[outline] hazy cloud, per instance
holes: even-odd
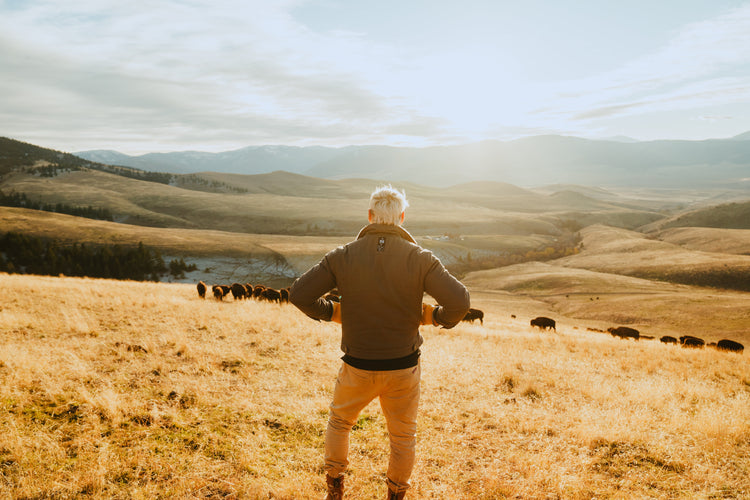
[[[747,103],[750,96],[750,37],[750,5],[732,11],[719,17],[687,26],[666,45],[653,53],[628,63],[618,70],[581,81],[567,82],[563,88],[571,90],[568,94],[557,93],[575,119],[592,120],[646,111],[651,112],[737,103]]]
[[[628,130],[614,130],[617,119],[696,108],[696,122],[717,124],[697,117],[726,114],[720,107],[750,100],[750,4],[707,20],[684,26],[666,43],[609,70],[563,81],[551,74],[543,81],[528,80],[513,71],[521,67],[500,37],[512,27],[513,19],[503,17],[500,5],[490,2],[476,14],[461,13],[461,23],[476,22],[482,36],[472,37],[470,24],[451,34],[452,46],[440,41],[445,34],[418,23],[429,16],[415,5],[398,7],[410,10],[397,27],[412,30],[397,39],[382,35],[388,30],[367,20],[331,19],[331,29],[315,29],[292,15],[299,6],[336,16],[336,3],[322,5],[314,1],[171,0],[120,2],[105,0],[0,2],[0,134],[68,150],[113,148],[132,153],[168,149],[230,149],[253,144],[435,144],[540,133],[590,134],[594,131],[636,135]],[[513,42],[519,47],[533,42],[533,32]],[[564,23],[559,20],[561,36],[576,35]],[[735,118],[722,122],[735,127],[741,113],[732,113]],[[540,59],[537,64],[562,67]],[[480,16],[497,15],[492,23]],[[371,21],[387,23],[388,15]]]

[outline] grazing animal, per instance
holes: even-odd
[[[473,321],[478,319],[480,322],[480,324],[483,324],[483,320],[484,314],[482,310],[473,308],[469,308],[468,312],[466,314],[462,320],[473,323]]]
[[[517,316],[515,314],[511,314],[511,317],[512,319],[516,319]]]
[[[223,298],[225,294],[223,287],[219,285],[213,285],[212,290],[214,297],[218,300],[223,300]]]
[[[719,340],[716,346],[718,350],[719,349],[733,352],[742,353],[744,349],[743,344],[732,340],[727,339]]]
[[[704,340],[700,338],[692,336],[681,336],[679,339],[682,347],[699,348],[703,348],[705,344]]]
[[[665,335],[660,338],[660,342],[665,343],[672,343],[676,344],[677,343],[677,339],[674,337]]]
[[[281,295],[279,291],[271,288],[266,288],[263,292],[263,296],[267,301],[272,302],[276,302],[280,303]]]
[[[206,285],[203,281],[199,281],[197,285],[197,290],[200,297],[201,298],[205,298],[206,290]]]
[[[247,296],[247,291],[244,284],[234,282],[231,286],[231,292],[235,300],[243,299]]]
[[[280,301],[282,303],[288,303],[289,301],[289,290],[288,288],[284,288],[279,290],[281,296]]]
[[[228,285],[217,285],[220,286],[223,292],[224,297],[225,296],[229,295],[231,291],[231,287]]]
[[[624,339],[628,338],[632,338],[638,341],[640,334],[638,330],[628,327],[622,326],[616,327],[618,328],[611,327],[606,330],[614,337],[619,337]]]
[[[555,320],[547,317],[536,317],[529,322],[532,327],[537,327],[541,329],[541,330],[545,330],[550,329],[556,332],[556,324]]]
[[[252,294],[254,298],[259,299],[263,298],[263,291],[265,290],[265,286],[261,285],[256,285],[253,290],[253,294]]]

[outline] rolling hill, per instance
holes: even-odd
[[[698,227],[681,227],[668,229],[653,234],[657,239],[678,245],[691,250],[742,255],[750,255],[750,229],[725,229]]]
[[[680,227],[699,227],[733,229],[750,229],[750,201],[740,201],[742,202],[724,203],[699,208],[677,214],[665,220],[655,222],[642,229],[647,231]]]
[[[329,179],[282,171],[251,175],[216,172],[170,175],[168,185],[131,174],[148,172],[89,165],[84,160],[74,168],[53,168],[48,172],[29,171],[25,166],[76,158],[22,143],[8,143],[10,163],[0,181],[0,191],[23,193],[33,201],[108,209],[116,222],[93,221],[21,208],[0,208],[3,228],[71,242],[80,241],[132,244],[142,241],[170,256],[198,259],[203,274],[229,278],[259,272],[267,279],[287,282],[321,257],[325,251],[352,238],[366,221],[366,197],[379,182],[370,178]],[[673,232],[654,232],[661,227],[694,224],[701,217],[725,227],[742,218],[747,203],[690,208],[727,191],[706,189],[672,190],[661,200],[659,189],[603,188],[554,183],[534,190],[497,180],[466,181],[447,187],[405,182],[396,186],[405,188],[411,204],[405,227],[449,265],[464,272],[536,258],[572,253],[576,240],[574,233],[582,228],[583,250],[553,263],[557,267],[621,277],[611,282],[625,284],[636,278],[738,289],[750,281],[750,261],[738,236],[733,251],[723,251],[731,245],[709,247],[704,234],[701,245],[679,241]],[[462,152],[484,162],[497,144],[465,146]],[[592,147],[584,141],[565,138],[544,138],[561,151],[568,147]],[[437,148],[444,162],[450,162],[461,148]],[[425,151],[400,152],[414,160]],[[522,144],[530,152],[536,142],[531,138]],[[572,154],[566,161],[573,162],[586,156]],[[382,147],[367,150],[376,155],[384,154]],[[707,154],[719,146],[705,143]],[[346,154],[360,151],[356,148],[338,152]],[[634,229],[653,231],[648,236]],[[742,146],[745,141],[737,140],[732,143]],[[618,143],[622,148],[633,144]]]
[[[750,291],[750,256],[692,250],[669,242],[656,240],[639,233],[622,229],[598,225],[594,225],[583,229],[581,233],[583,238],[583,252],[556,261],[558,265],[601,272],[659,280],[669,282]]]
[[[148,172],[129,169],[126,173],[116,167],[88,168],[85,162],[77,169],[54,168],[45,175],[23,169],[22,164],[41,161],[50,155],[34,147],[16,155],[16,168],[8,170],[0,182],[0,191],[24,194],[36,202],[108,209],[118,222],[155,227],[200,228],[249,233],[349,235],[356,232],[364,220],[365,200],[379,182],[371,179],[353,178],[339,180],[323,179],[282,171],[253,175],[207,172],[185,175],[159,174],[168,176],[169,184],[149,181]],[[458,184],[448,189],[410,183],[397,184],[406,190],[411,203],[407,226],[418,235],[469,234],[556,234],[563,221],[581,218],[580,226],[596,222],[633,228],[659,220],[665,216],[653,202],[639,207],[639,201],[622,198],[616,203],[571,190],[548,194],[525,189],[504,182],[486,181]]]

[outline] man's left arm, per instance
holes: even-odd
[[[432,313],[434,322],[446,328],[451,328],[460,322],[466,314],[470,306],[470,298],[468,290],[462,283],[447,271],[440,261],[435,257],[425,277],[425,291],[437,301],[438,305]]]

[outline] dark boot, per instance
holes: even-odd
[[[403,500],[405,497],[406,491],[396,492],[393,488],[397,488],[397,485],[389,479],[386,479],[387,489],[387,493],[386,500]]]
[[[405,497],[405,491],[400,491],[402,492],[397,493],[389,489],[387,495],[386,500],[403,500]]]
[[[327,494],[324,500],[343,500],[344,484],[344,476],[342,475],[336,478],[334,478],[326,474],[327,488]]]

